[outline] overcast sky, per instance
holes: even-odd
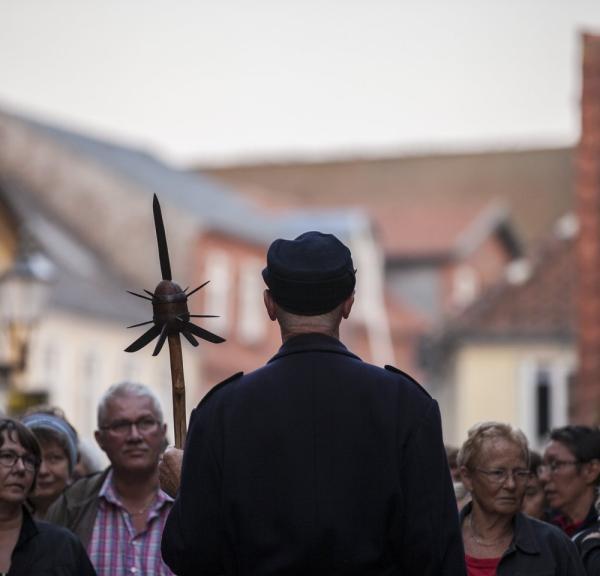
[[[202,0],[0,0],[0,106],[106,137],[149,148],[176,162],[218,162],[248,159],[371,153],[383,153],[571,144],[577,139],[581,30],[600,31],[600,0]]]

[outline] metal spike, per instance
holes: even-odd
[[[199,344],[192,334],[186,331],[182,331],[181,334],[196,348]]]
[[[147,296],[142,295],[131,291],[129,290],[127,290],[125,291],[133,295],[147,300],[152,301],[152,299],[147,297]]]
[[[200,318],[218,318],[221,316],[215,315],[205,315],[193,314],[189,314],[189,317]]]
[[[158,340],[152,355],[157,356],[162,348],[164,344],[167,337],[168,332],[167,329],[167,324],[164,324],[160,333],[160,336]]]
[[[187,296],[188,298],[197,291],[206,286],[210,281],[211,280],[207,281],[202,284],[187,294]]]
[[[156,234],[157,238],[159,257],[162,276],[163,280],[172,280],[171,270],[166,236],[160,205],[156,194],[154,194],[153,201],[153,210]]]
[[[180,327],[181,332],[188,331],[197,336],[203,339],[213,343],[221,343],[225,341],[225,339],[204,329],[189,322],[184,322],[180,321],[181,329]]]
[[[127,329],[137,327],[149,324],[154,322],[155,321],[151,320],[149,321],[148,321],[132,325],[126,327],[129,328]]]
[[[155,294],[151,292],[148,290],[144,289],[144,292],[151,296],[153,298],[155,298]]]
[[[160,334],[161,330],[159,326],[155,325],[152,327],[125,349],[126,352],[135,352],[142,348],[149,343]]]

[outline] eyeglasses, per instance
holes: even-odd
[[[33,472],[35,471],[38,465],[38,460],[33,456],[27,453],[20,455],[12,451],[0,451],[0,466],[7,468],[13,468],[18,460],[21,460],[23,466],[26,471]]]
[[[537,475],[543,475],[547,473],[554,474],[561,469],[566,466],[571,465],[577,465],[581,463],[579,460],[554,460],[546,464],[539,465],[537,468]]]
[[[138,432],[143,434],[155,432],[160,422],[154,418],[148,417],[144,417],[135,421],[125,420],[118,420],[104,426],[100,426],[101,431],[102,430],[108,431],[116,436],[126,436],[130,431],[132,426],[135,426]]]
[[[505,483],[510,474],[516,483],[521,483],[527,481],[530,477],[530,471],[526,469],[515,469],[511,470],[501,469],[493,469],[489,470],[478,468],[476,468],[477,471],[487,476],[490,481],[495,484],[501,484]]]

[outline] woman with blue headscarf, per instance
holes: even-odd
[[[22,423],[31,430],[40,445],[42,453],[42,458],[37,477],[36,488],[30,498],[36,517],[43,518],[50,506],[72,481],[74,468],[78,459],[78,439],[75,430],[66,420],[60,411],[50,408],[44,408],[28,414],[22,419]]]

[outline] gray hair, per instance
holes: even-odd
[[[277,318],[280,325],[283,330],[291,332],[298,328],[302,328],[305,330],[313,329],[317,331],[324,329],[334,330],[338,328],[342,319],[342,304],[340,304],[333,309],[323,314],[307,316],[295,314],[287,311],[277,304]]]
[[[154,392],[144,384],[131,382],[122,382],[113,385],[104,393],[99,402],[97,413],[97,419],[98,427],[102,426],[106,419],[108,409],[108,405],[111,400],[116,397],[132,396],[137,397],[147,398],[151,401],[153,411],[157,419],[162,423],[163,421],[163,412],[158,398]]]
[[[529,466],[529,451],[527,439],[522,431],[508,424],[491,421],[478,423],[473,426],[469,429],[467,439],[463,444],[459,451],[457,458],[457,463],[459,467],[471,468],[474,461],[480,453],[483,442],[488,439],[504,439],[515,444],[521,449],[527,466]]]

